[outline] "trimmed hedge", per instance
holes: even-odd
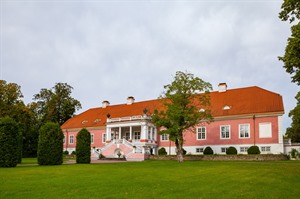
[[[0,166],[3,167],[16,167],[17,163],[20,162],[21,150],[20,142],[21,138],[21,136],[18,125],[12,118],[8,117],[5,117],[0,120]]]
[[[214,154],[214,153],[211,147],[209,147],[209,146],[205,148],[203,152],[204,155],[210,155]]]
[[[63,140],[64,136],[59,124],[51,122],[47,122],[47,123],[43,125],[40,129],[39,133],[38,152],[38,164],[41,165],[61,165],[63,162]]]
[[[237,149],[235,147],[231,146],[226,150],[226,154],[231,155],[237,154]]]
[[[79,163],[90,163],[91,159],[91,136],[89,132],[86,128],[84,128],[80,130],[76,137],[76,162]]]
[[[158,150],[158,155],[167,155],[166,149],[163,147]]]
[[[260,152],[259,147],[254,145],[255,146],[251,146],[247,151],[248,154],[260,154]]]

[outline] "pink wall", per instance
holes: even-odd
[[[190,131],[184,133],[184,139],[185,141],[184,146],[190,146],[213,145],[219,145],[242,144],[246,144],[253,145],[254,143],[259,144],[264,144],[277,143],[279,142],[278,135],[278,117],[274,116],[275,117],[269,117],[241,119],[229,120],[215,121],[209,124],[205,123],[198,125],[206,127],[206,140],[197,140],[196,129],[194,133]],[[272,129],[272,138],[259,138],[259,123],[271,123]],[[250,138],[239,138],[239,124],[250,124]],[[230,139],[220,139],[220,125],[230,125]],[[161,141],[158,133],[158,142],[159,146],[168,147],[170,146],[170,141]],[[174,143],[171,143],[171,146],[175,146]]]
[[[76,148],[76,137],[79,131],[79,130],[74,131],[70,130],[67,131],[69,132],[64,131],[65,138],[65,142],[66,141],[63,146],[65,151],[66,148]],[[94,134],[94,141],[91,145],[91,147],[95,147],[94,146],[97,148],[103,147],[105,144],[106,143],[102,143],[102,137],[104,132],[105,134],[106,130],[104,129],[90,130],[88,129],[91,135]],[[74,137],[74,143],[72,144],[70,144],[70,136],[73,135]]]

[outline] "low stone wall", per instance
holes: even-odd
[[[184,160],[197,161],[272,161],[287,160],[289,159],[288,156],[287,156],[283,154],[278,155],[268,154],[262,154],[260,155],[188,155],[184,156]],[[177,160],[177,157],[175,156],[153,156],[153,155],[148,159],[153,160]]]

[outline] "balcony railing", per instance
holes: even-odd
[[[126,117],[112,118],[107,118],[107,122],[116,122],[129,121],[136,120],[147,119],[151,119],[151,117],[147,116],[137,115],[139,116],[130,116]]]

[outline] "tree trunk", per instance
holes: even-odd
[[[184,161],[183,154],[182,146],[183,142],[182,142],[177,138],[175,141],[175,143],[177,151],[177,161],[180,163]]]

